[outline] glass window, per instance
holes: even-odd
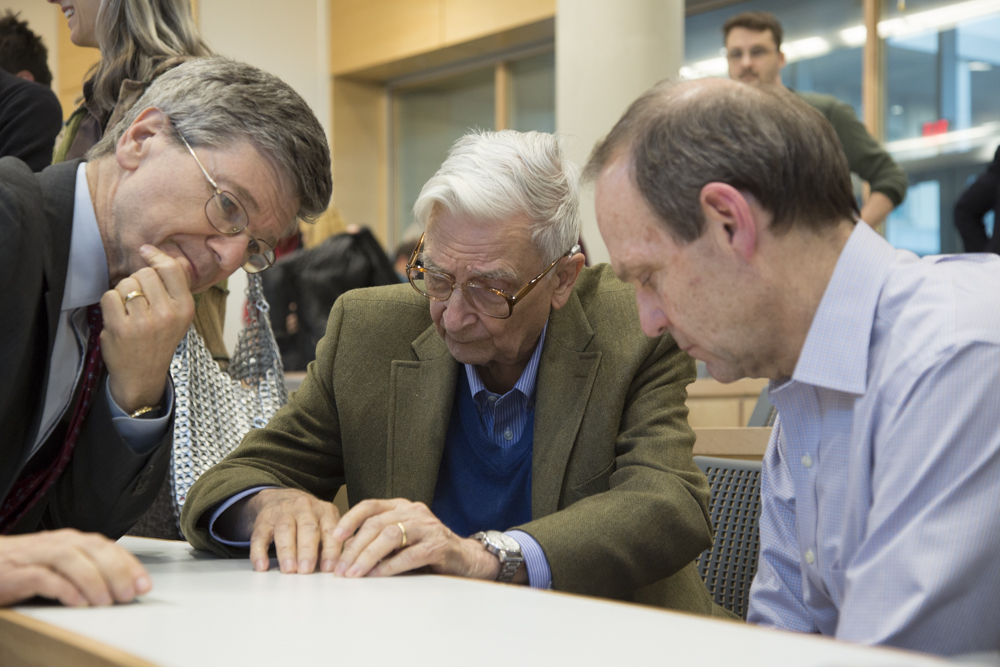
[[[537,131],[555,133],[555,53],[551,52],[537,56],[526,58],[509,63],[510,80],[509,97],[509,128],[518,131]]]
[[[413,222],[412,208],[425,182],[434,175],[447,155],[447,151],[457,139],[473,129],[494,129],[494,65],[441,80],[413,89],[396,91],[394,108],[394,118],[397,134],[395,143],[396,169],[396,195],[395,200],[396,240],[404,238],[406,230]]]
[[[941,252],[941,183],[937,180],[928,180],[917,183],[911,183],[905,201],[891,213],[886,222],[886,238],[894,247],[913,251],[919,255],[937,254]]]
[[[787,63],[782,72],[782,82],[792,89],[830,94],[852,105],[860,117],[862,113],[861,91],[863,47],[866,37],[861,3],[854,0],[828,0],[824,2],[805,2],[801,0],[754,0],[733,4],[719,9],[688,16],[685,22],[685,66],[681,73],[687,77],[728,76],[728,68],[723,48],[722,26],[728,18],[744,11],[767,11],[773,13],[782,24],[784,35],[782,48]]]
[[[879,33],[886,43],[886,132],[888,141],[933,135],[1000,122],[1000,2],[977,0],[946,2],[939,0],[885,1]]]

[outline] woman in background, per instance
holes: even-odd
[[[211,55],[211,51],[200,36],[195,26],[188,0],[47,0],[59,5],[68,20],[72,42],[81,47],[100,48],[102,58],[91,70],[84,86],[83,101],[70,117],[56,147],[55,162],[79,158],[102,137],[106,128],[121,118],[155,77],[188,57]]]
[[[213,55],[195,27],[189,0],[47,0],[59,5],[68,22],[72,42],[78,46],[101,49],[101,59],[89,72],[83,87],[83,100],[70,117],[56,142],[53,163],[80,158],[103,137],[105,131],[123,117],[157,76],[190,58]],[[224,280],[201,295],[195,295],[196,307],[194,324],[215,359],[225,368],[230,361],[222,337],[227,291]],[[129,534],[172,539],[181,539],[174,517],[168,477],[155,503]]]

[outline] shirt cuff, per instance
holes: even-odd
[[[552,588],[550,568],[543,550],[536,540],[524,531],[512,530],[504,533],[517,541],[520,546],[527,571],[530,588],[547,589]]]
[[[267,486],[258,486],[246,490],[232,496],[220,505],[211,516],[209,524],[209,531],[210,537],[220,543],[228,546],[249,548],[250,544],[249,537],[245,540],[239,540],[227,539],[220,536],[215,529],[215,524],[218,518],[228,509],[234,504],[242,499],[266,489],[279,487]]]
[[[107,398],[113,424],[118,433],[130,449],[137,454],[144,455],[155,449],[162,441],[167,431],[173,411],[174,394],[172,382],[168,379],[164,394],[164,402],[161,408],[161,417],[145,419],[132,418],[116,404],[110,392],[110,383],[106,383]]]

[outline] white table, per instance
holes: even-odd
[[[28,625],[81,635],[89,648],[109,646],[110,660],[90,664],[183,666],[388,665],[476,666],[481,664],[601,666],[694,665],[701,667],[803,666],[905,666],[940,665],[944,662],[916,654],[855,646],[815,637],[795,635],[643,607],[511,586],[434,576],[406,576],[387,579],[344,580],[327,575],[282,575],[278,572],[254,573],[246,560],[225,560],[192,550],[187,544],[124,537],[121,544],[140,557],[152,576],[155,590],[134,604],[106,608],[68,609],[55,606],[21,606],[4,613],[3,622],[20,619]]]

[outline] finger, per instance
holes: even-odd
[[[116,290],[112,289],[104,293],[100,300],[100,304],[104,328],[109,331],[118,329],[124,324],[128,316],[124,305],[122,296]],[[102,337],[102,341],[107,340]]]
[[[372,517],[390,511],[396,507],[396,502],[392,500],[377,500],[369,499],[360,503],[343,515],[335,531],[335,537],[341,541],[344,541],[356,532],[363,523]]]
[[[87,605],[87,600],[68,580],[44,565],[28,565],[16,568],[13,572],[5,573],[0,580],[0,608],[13,605],[36,596],[57,600],[64,605],[76,607]]]
[[[379,533],[357,557],[351,566],[344,575],[349,578],[366,576],[379,562],[401,546],[403,534],[398,524],[394,523],[383,528]]]
[[[150,588],[148,575],[143,567],[135,557],[117,544],[96,537],[83,543],[83,548],[95,564],[116,602],[123,603],[132,601],[136,595],[147,592]],[[144,579],[145,585],[140,585]],[[141,586],[146,590],[139,590]]]
[[[326,509],[321,519],[321,538],[322,550],[320,555],[321,571],[326,572],[333,572],[339,558],[343,543],[334,536],[335,531],[340,517],[337,508],[331,504]]]
[[[175,299],[190,298],[190,288],[189,275],[176,260],[150,245],[143,245],[140,249],[140,253],[149,266],[156,271],[168,293]]]
[[[124,303],[126,296],[130,293],[141,289],[141,286],[137,279],[133,275],[125,278],[118,282],[113,289],[117,292]]]
[[[432,560],[430,550],[426,547],[426,543],[422,543],[400,550],[394,555],[384,559],[369,571],[367,577],[388,577],[418,569],[431,564]]]
[[[70,545],[61,546],[53,556],[51,567],[59,574],[68,580],[83,596],[89,605],[98,606],[111,605],[114,601],[112,593],[97,565],[80,545],[78,541]]]
[[[319,547],[320,535],[320,523],[312,512],[302,512],[296,516],[297,564],[297,571],[304,574],[313,572]]]
[[[347,572],[353,567],[359,555],[363,552],[379,537],[386,525],[390,524],[395,525],[395,521],[388,521],[385,517],[395,516],[391,513],[388,513],[369,518],[364,522],[351,539],[345,542],[339,561],[335,569],[335,574],[339,576],[347,576]],[[398,548],[402,542],[402,533],[396,525],[397,539],[393,548]]]
[[[258,515],[251,537],[250,556],[250,560],[255,571],[262,572],[269,570],[270,561],[268,552],[273,539],[273,524],[261,515]]]
[[[161,280],[160,275],[153,269],[146,267],[133,274],[132,277],[137,283],[147,303],[151,308],[158,305],[167,304],[172,300]],[[143,300],[140,296],[135,300]]]
[[[295,573],[297,566],[296,549],[297,545],[296,534],[297,525],[294,516],[289,514],[283,514],[276,523],[274,529],[274,542],[280,570],[284,573]]]

